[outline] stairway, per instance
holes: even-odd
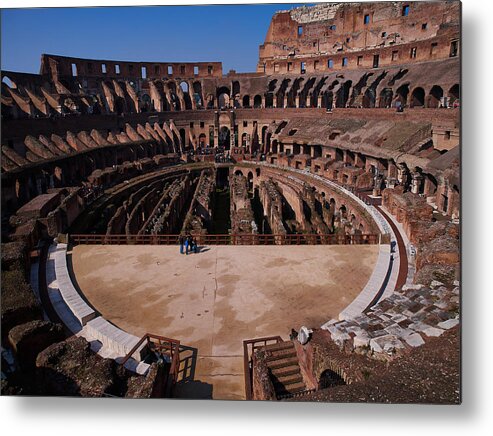
[[[292,395],[307,390],[302,377],[297,355],[292,341],[287,341],[261,347],[266,353],[270,377],[274,387],[276,395],[278,399]]]

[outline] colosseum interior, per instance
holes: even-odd
[[[145,398],[200,398],[285,401],[460,403],[460,2],[424,2],[329,3],[277,12],[272,18],[253,73],[223,72],[221,62],[141,62],[84,59],[42,54],[39,74],[1,71],[2,341],[2,394]],[[194,243],[180,254],[179,240],[193,237]]]

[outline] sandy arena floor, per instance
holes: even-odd
[[[358,294],[369,279],[378,255],[378,246],[207,246],[202,253],[187,256],[179,254],[178,246],[96,246],[80,245],[73,249],[72,258],[74,274],[81,290],[92,305],[105,318],[126,331],[140,337],[147,332],[179,339],[183,345],[191,347],[188,372],[177,388],[177,396],[201,398],[230,399],[244,399],[243,359],[242,340],[278,334],[287,340],[291,328],[297,329],[302,325],[315,328],[340,313]]]

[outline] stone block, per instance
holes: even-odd
[[[409,346],[413,347],[417,347],[422,345],[425,343],[420,334],[416,333],[412,333],[404,338],[404,339]]]
[[[447,330],[452,328],[459,324],[459,319],[453,318],[455,319],[451,319],[438,323],[437,326],[438,327],[442,329]]]

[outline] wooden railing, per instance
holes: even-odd
[[[265,337],[246,340],[243,341],[244,359],[244,369],[245,389],[246,399],[251,400],[253,396],[252,371],[253,356],[256,349],[263,347],[270,344],[274,344],[279,343],[284,341],[280,336],[271,336],[269,337]]]
[[[223,235],[208,234],[204,235],[196,235],[194,238],[198,245],[338,245],[361,244],[380,244],[380,234],[358,234],[354,235],[334,234],[232,234]],[[180,235],[131,235],[119,234],[109,235],[87,234],[74,234],[70,236],[70,242],[74,244],[87,244],[128,245],[137,244],[148,245],[178,245]]]
[[[146,333],[129,352],[121,362],[123,366],[139,348],[145,342],[150,351],[156,351],[160,354],[170,357],[170,365],[169,374],[170,378],[168,378],[169,384],[167,391],[176,383],[178,376],[180,359],[179,361],[180,344],[179,340],[169,338],[157,335]]]

